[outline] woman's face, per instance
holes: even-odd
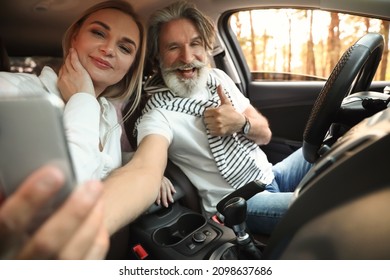
[[[92,14],[85,20],[77,33],[73,36],[72,43],[72,47],[77,51],[80,62],[90,75],[96,90],[101,92],[107,87],[117,83],[125,76],[135,59],[140,42],[140,33],[137,25],[132,17],[116,9],[102,9]]]

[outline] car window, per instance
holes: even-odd
[[[10,57],[10,71],[15,72],[32,73],[38,75],[40,74],[43,67],[45,66],[49,66],[55,70],[58,70],[62,63],[62,58],[57,57],[43,56],[34,56],[30,57]]]
[[[345,50],[367,32],[378,32],[384,36],[385,42],[389,42],[389,21],[378,19],[340,13],[317,10],[285,9],[252,9],[254,10],[240,11],[232,14],[229,19],[230,26],[237,38],[238,42],[252,75],[252,79],[257,81],[272,80],[282,81],[287,80],[325,80]],[[388,61],[388,44],[386,44],[382,60],[374,79],[378,81],[390,80]]]

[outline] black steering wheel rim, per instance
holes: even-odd
[[[305,159],[309,162],[314,163],[319,157],[319,151],[323,143],[325,135],[335,118],[343,100],[349,93],[367,90],[371,83],[377,69],[382,56],[384,45],[384,40],[381,34],[375,33],[368,33],[360,39],[345,52],[336,65],[317,98],[314,104],[305,129],[303,137],[303,154]]]

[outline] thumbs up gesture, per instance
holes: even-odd
[[[207,108],[204,113],[204,122],[206,127],[209,131],[212,136],[225,136],[230,135],[236,132],[241,131],[241,129],[245,123],[245,118],[243,115],[236,111],[229,99],[226,95],[221,85],[217,86],[217,92],[221,102],[220,106],[216,108]]]

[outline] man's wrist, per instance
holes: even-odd
[[[245,114],[243,115],[245,119],[244,125],[242,126],[241,133],[245,135],[249,134],[250,128],[251,128],[251,124],[249,120],[246,116]]]

